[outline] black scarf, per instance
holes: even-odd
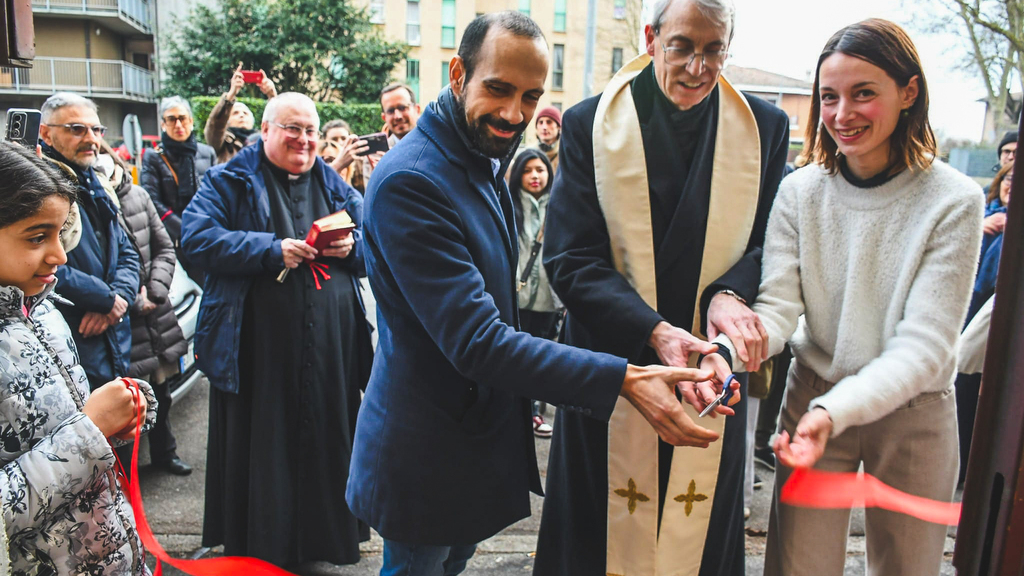
[[[248,143],[248,140],[257,130],[238,127],[228,127],[227,129],[234,137],[235,142],[240,150]]]
[[[198,151],[198,146],[194,132],[184,141],[179,142],[171,137],[164,131],[161,135],[162,149],[172,165],[177,176],[178,196],[175,206],[183,209],[195,194],[198,188],[195,157]]]

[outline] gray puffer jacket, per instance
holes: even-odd
[[[131,507],[114,474],[114,454],[102,433],[81,410],[89,394],[89,384],[79,360],[69,327],[50,300],[52,285],[41,294],[25,299],[21,289],[0,285],[0,483],[0,498],[11,563],[11,573],[15,576],[42,574],[139,575],[148,574]],[[147,429],[155,419],[156,401],[149,384],[139,382],[148,401]]]
[[[131,364],[128,374],[133,377],[145,377],[157,370],[160,360],[173,364],[187,352],[187,344],[168,297],[176,262],[174,246],[146,189],[132,183],[132,177],[116,166],[111,182],[119,199],[122,212],[141,257],[142,267],[140,274],[141,285],[146,287],[148,299],[157,305],[156,309],[144,315],[141,309],[141,298],[137,298],[132,308],[130,316],[132,331]]]

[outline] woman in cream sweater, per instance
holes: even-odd
[[[974,182],[934,158],[937,146],[928,121],[928,90],[916,50],[906,32],[891,22],[874,19],[848,26],[831,37],[819,58],[805,152],[810,164],[782,181],[766,232],[760,293],[754,306],[768,334],[769,355],[777,354],[788,341],[794,354],[775,448],[779,463],[765,559],[765,576],[838,575],[843,574],[850,510],[810,510],[781,504],[777,497],[792,468],[809,467],[831,471],[856,472],[860,466],[889,485],[917,496],[951,501],[957,478],[957,428],[953,386],[958,335],[967,311],[981,237],[982,195]],[[866,510],[868,574],[938,575],[947,528],[885,510]],[[727,337],[715,341],[730,348]]]

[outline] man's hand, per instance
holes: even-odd
[[[115,295],[115,300],[110,312],[107,313],[108,323],[112,325],[121,321],[128,309],[128,304],[126,300],[119,295]]]
[[[306,259],[315,259],[318,251],[303,240],[286,238],[281,241],[284,263],[287,268],[296,268]]]
[[[688,365],[690,353],[704,354],[709,354],[717,350],[717,345],[704,341],[684,330],[673,326],[667,322],[662,321],[655,326],[649,338],[648,343],[657,353],[661,361],[667,366],[684,367]]]
[[[776,438],[773,447],[779,463],[792,468],[810,468],[821,458],[833,428],[833,423],[827,411],[820,407],[812,410],[803,415],[796,428],[795,435],[791,440],[789,434],[784,431]]]
[[[148,315],[157,308],[157,305],[148,299],[148,293],[146,287],[142,285],[136,299],[139,303],[139,314],[143,316]]]
[[[79,327],[80,333],[86,338],[97,336],[105,332],[107,328],[111,325],[108,315],[95,312],[86,312],[84,315]]]
[[[675,446],[694,446],[706,448],[712,442],[718,440],[719,434],[695,424],[684,411],[682,404],[678,401],[673,392],[676,384],[682,381],[703,381],[711,379],[714,375],[712,372],[688,368],[657,366],[641,366],[628,365],[620,395],[627,399],[643,416],[664,441]]]
[[[229,89],[225,95],[225,99],[234,101],[236,99],[238,94],[244,85],[245,84],[243,76],[241,72],[242,68],[242,64],[240,61],[231,78]]]
[[[994,235],[1002,233],[1004,231],[1006,223],[1006,213],[996,213],[986,217],[983,221],[983,226],[984,234],[989,235]]]
[[[343,238],[333,241],[329,248],[324,248],[322,255],[325,257],[329,257],[344,258],[348,256],[354,247],[355,239],[351,233]]]
[[[339,173],[363,155],[369,148],[368,143],[364,140],[359,139],[359,135],[351,134],[339,144],[340,151],[335,159],[331,162],[331,166],[335,171]]]
[[[269,99],[277,96],[276,88],[273,82],[265,72],[261,69],[259,70],[263,76],[263,79],[259,86],[260,91]]]
[[[697,382],[682,382],[676,385],[684,400],[689,404],[700,414],[722,391],[725,381],[732,373],[728,364],[721,355],[713,353],[704,357],[699,367],[706,372],[711,372],[715,375],[709,380]],[[740,386],[739,382],[734,379],[730,386],[732,393],[728,401],[728,405],[719,405],[709,415],[714,418],[719,414],[729,416],[735,415],[734,410],[728,406],[734,406],[741,398],[739,390]]]
[[[731,341],[739,357],[745,364],[748,372],[756,372],[760,367],[761,362],[767,359],[768,345],[768,335],[759,318],[748,306],[734,296],[720,292],[712,298],[708,310],[708,336],[713,339],[723,332]]]

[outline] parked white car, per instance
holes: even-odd
[[[169,297],[179,324],[188,343],[188,352],[179,359],[180,374],[173,376],[167,381],[170,387],[173,402],[177,402],[182,397],[198,382],[202,379],[203,375],[196,366],[194,340],[202,292],[201,288],[193,281],[189,277],[180,264],[176,263],[175,271],[169,291]]]

